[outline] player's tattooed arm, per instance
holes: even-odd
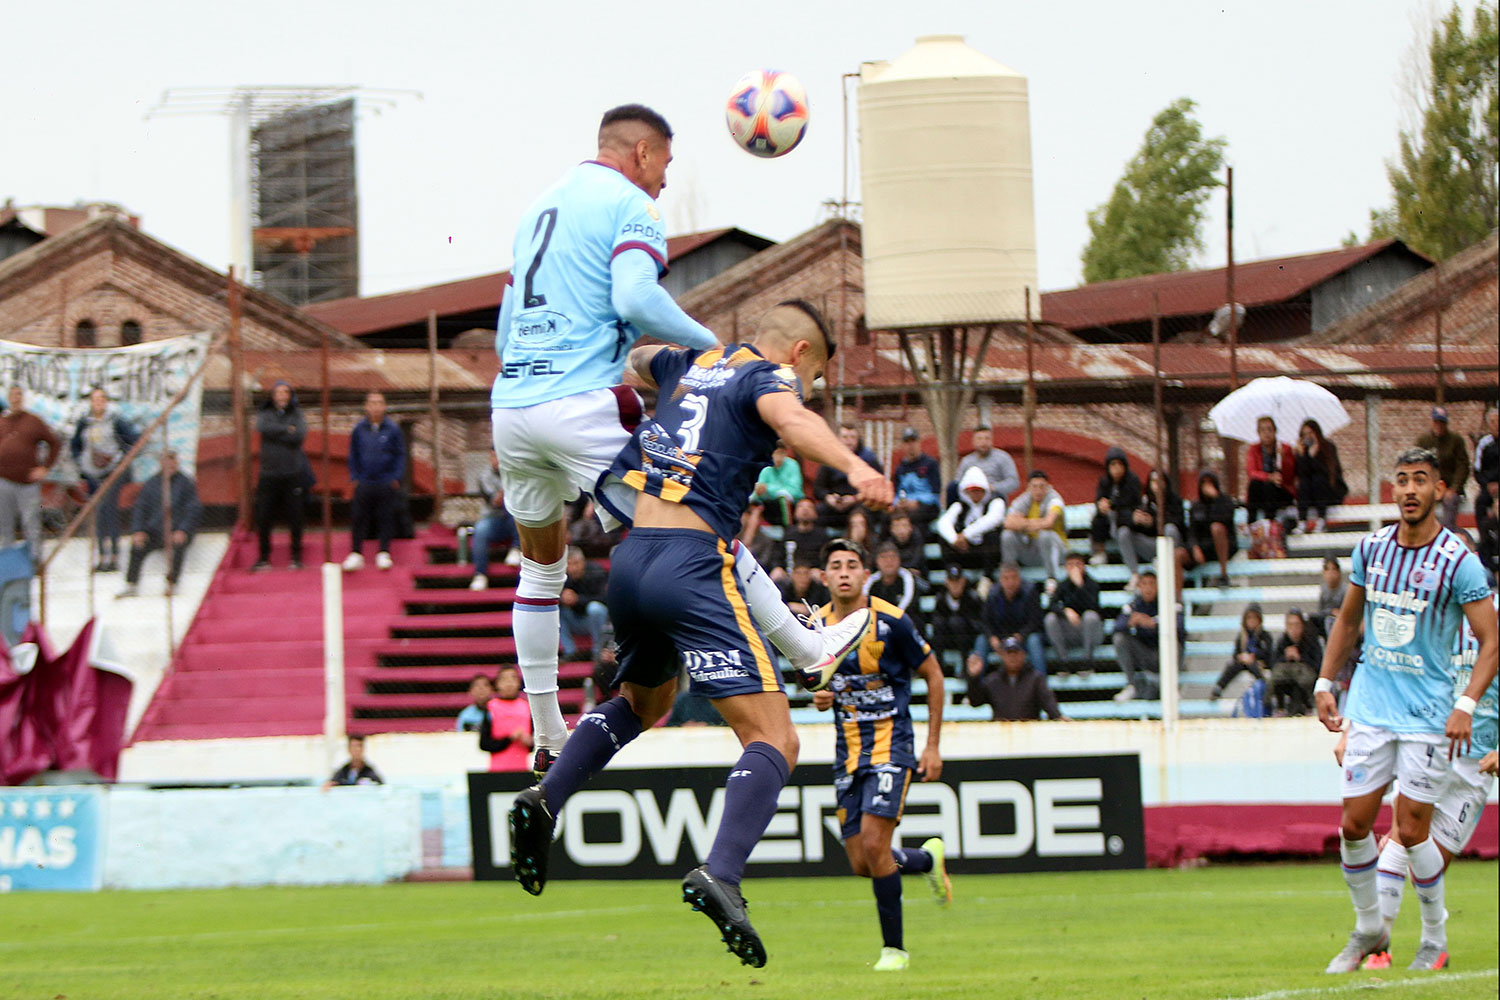
[[[651,371],[651,363],[656,354],[666,349],[665,345],[652,345],[634,348],[628,356],[625,371],[625,383],[637,388],[656,389],[657,385]]]
[[[1364,588],[1351,583],[1347,588],[1345,597],[1329,635],[1318,680],[1332,682],[1352,652],[1361,635],[1365,595]],[[1315,701],[1319,721],[1331,732],[1341,732],[1344,720],[1337,712],[1337,700],[1330,690],[1315,691]]]
[[[944,675],[935,656],[929,654],[917,671],[927,684],[928,704],[927,742],[921,756],[918,771],[924,782],[936,781],[940,779],[943,766],[939,748],[943,709],[946,699]]]

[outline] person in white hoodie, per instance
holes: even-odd
[[[944,562],[987,571],[1000,561],[1001,530],[1006,514],[1006,500],[992,493],[986,474],[976,466],[972,466],[960,477],[957,501],[950,505],[936,522],[935,529],[941,541]]]

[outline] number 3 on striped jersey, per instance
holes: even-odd
[[[678,405],[689,414],[678,430],[683,442],[683,449],[687,452],[698,452],[700,435],[708,414],[709,399],[699,394],[687,394]]]

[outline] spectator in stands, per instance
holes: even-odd
[[[1044,619],[1045,630],[1053,648],[1063,660],[1077,659],[1085,662],[1085,674],[1093,674],[1096,648],[1102,643],[1103,629],[1098,584],[1088,576],[1084,555],[1075,552],[1067,554],[1065,574],[1058,584],[1050,607]],[[1076,655],[1070,655],[1070,647],[1079,647]]]
[[[1003,563],[999,573],[999,585],[992,589],[985,605],[983,620],[990,650],[999,653],[1003,639],[1014,638],[1024,644],[1031,663],[1044,674],[1047,668],[1043,642],[1043,622],[1038,589],[1023,583],[1019,567],[1012,563]],[[975,656],[971,659],[979,659],[983,649],[982,641],[975,648]]]
[[[469,585],[470,590],[481,591],[488,587],[488,569],[494,545],[501,546],[501,560],[509,562],[513,552],[519,557],[518,534],[514,521],[504,504],[504,495],[498,470],[498,456],[492,446],[489,453],[489,466],[479,475],[478,490],[487,505],[482,515],[473,526],[470,541],[470,556],[475,571]]]
[[[1270,697],[1277,709],[1294,716],[1307,715],[1313,704],[1313,689],[1322,664],[1322,643],[1307,625],[1300,608],[1293,607],[1285,614],[1285,634],[1277,641],[1273,655],[1270,677]]]
[[[1231,660],[1226,665],[1210,691],[1210,700],[1218,700],[1229,683],[1241,672],[1248,672],[1257,680],[1267,680],[1275,648],[1269,633],[1263,628],[1263,614],[1261,605],[1251,602],[1242,614],[1241,627],[1237,635]]]
[[[365,564],[362,552],[364,541],[373,532],[378,536],[377,568],[388,571],[394,564],[390,554],[390,544],[396,530],[397,510],[406,461],[404,436],[398,425],[386,417],[386,401],[382,392],[372,391],[365,396],[365,417],[353,429],[349,443],[348,466],[354,489],[351,516],[351,551],[343,563],[343,570],[351,572],[361,569]]]
[[[1285,530],[1290,530],[1294,520],[1286,513],[1297,501],[1296,461],[1291,446],[1277,441],[1277,425],[1271,416],[1261,416],[1257,422],[1257,432],[1259,440],[1247,449],[1247,504],[1250,519],[1275,521],[1279,516],[1283,518]]]
[[[844,473],[827,466],[820,466],[814,480],[813,495],[817,504],[816,508],[820,521],[825,528],[842,532],[847,515],[857,504],[857,495]],[[873,468],[880,468],[879,458],[861,440],[857,425],[851,421],[846,421],[841,424],[839,433],[841,441],[863,461]],[[821,549],[821,543],[814,555],[815,560]]]
[[[258,572],[270,569],[271,537],[273,524],[278,517],[284,517],[289,528],[290,540],[290,564],[293,569],[302,569],[302,537],[306,491],[311,484],[312,470],[302,446],[308,429],[290,383],[279,379],[273,385],[270,396],[261,406],[256,417],[256,430],[261,435],[260,463],[255,498],[255,521],[258,534],[259,556],[251,570]]]
[[[903,566],[920,574],[925,571],[926,562],[924,534],[913,523],[910,517],[905,512],[898,511],[891,513],[886,526],[886,539],[897,546]]]
[[[1027,487],[1010,505],[1003,524],[1002,539],[1002,560],[1025,566],[1040,566],[1045,568],[1046,576],[1045,592],[1050,595],[1055,591],[1058,579],[1062,576],[1066,539],[1065,506],[1061,496],[1053,489],[1045,472],[1035,468],[1029,474]]]
[[[903,432],[900,459],[893,463],[891,478],[897,493],[894,509],[904,511],[918,524],[929,524],[938,513],[942,486],[941,473],[937,460],[922,451],[919,431],[908,426]]]
[[[60,454],[60,438],[45,421],[25,408],[25,393],[20,385],[12,385],[9,391],[9,409],[0,416],[0,546],[8,547],[13,543],[18,522],[29,549],[34,564],[41,560],[41,483]],[[42,458],[42,446],[46,448],[46,458]]]
[[[1476,519],[1483,521],[1500,499],[1500,410],[1491,405],[1486,411],[1484,430],[1476,445],[1473,466],[1474,477],[1478,488],[1475,504]]]
[[[940,661],[947,669],[947,663],[943,655],[947,651],[955,651],[961,660],[971,654],[984,632],[983,618],[984,608],[979,598],[972,590],[962,567],[955,564],[947,567],[944,591],[937,596],[930,619],[931,629],[931,644]]]
[[[899,548],[890,542],[884,542],[878,547],[876,557],[877,573],[867,577],[864,589],[866,596],[878,598],[898,607],[909,615],[920,632],[922,624],[915,599],[926,590],[925,583],[912,571],[901,565]]]
[[[603,568],[587,560],[582,550],[576,546],[569,546],[566,555],[565,579],[560,598],[560,645],[563,656],[570,661],[578,656],[576,637],[586,635],[590,637],[592,657],[596,660],[603,646],[602,638],[609,621],[606,599],[608,580]]]
[[[1211,471],[1202,471],[1198,479],[1198,498],[1192,505],[1188,517],[1186,544],[1178,553],[1179,564],[1184,570],[1206,564],[1212,559],[1217,560],[1221,573],[1211,584],[1220,587],[1229,586],[1228,562],[1238,549],[1238,542],[1234,524],[1235,506],[1234,500],[1223,492],[1217,475]]]
[[[772,455],[772,463],[761,471],[751,497],[751,504],[759,509],[762,520],[766,523],[774,525],[786,525],[791,519],[793,505],[805,496],[801,464],[791,456],[784,442],[778,441]]]
[[[621,526],[607,532],[598,518],[592,498],[583,494],[572,505],[565,505],[565,516],[568,523],[568,543],[582,549],[587,558],[608,558],[613,549],[623,540],[625,529]]]
[[[530,770],[530,751],[533,745],[531,713],[528,704],[522,693],[522,683],[518,666],[506,663],[498,669],[495,684],[495,696],[487,704],[484,717],[478,731],[480,749],[490,753],[489,772],[513,772]]]
[[[819,520],[818,506],[811,499],[805,498],[795,503],[793,522],[784,532],[782,542],[782,555],[771,573],[773,580],[780,582],[799,561],[817,566],[823,545],[829,540],[829,532]]]
[[[999,651],[1003,669],[986,673],[977,658],[971,659],[967,667],[968,680],[966,698],[975,707],[990,706],[994,721],[1039,721],[1044,711],[1050,720],[1064,719],[1055,696],[1048,685],[1044,670],[1032,669],[1028,663],[1025,644],[1009,636],[1000,643]]]
[[[831,600],[828,588],[818,578],[815,562],[803,559],[795,563],[791,573],[779,586],[783,600],[797,614],[810,615]]]
[[[1154,569],[1145,569],[1140,576],[1138,591],[1116,619],[1112,641],[1118,662],[1128,683],[1113,697],[1116,702],[1125,702],[1138,697],[1152,699],[1159,697],[1160,652],[1159,613],[1157,578]],[[1183,636],[1182,619],[1179,613],[1177,639],[1180,647]]]
[[[1309,624],[1313,632],[1325,640],[1330,633],[1333,623],[1345,598],[1347,587],[1338,560],[1333,557],[1326,557],[1323,561],[1319,591],[1318,607],[1312,620]]]
[[[971,468],[979,468],[985,475],[990,491],[996,496],[1006,500],[1021,487],[1018,471],[1014,461],[1007,452],[993,447],[993,435],[990,426],[982,425],[973,432],[972,439],[973,450],[961,458],[957,471],[958,481],[961,485],[964,474]]]
[[[865,551],[869,551],[875,547],[875,540],[870,527],[870,517],[863,508],[856,508],[849,513],[844,537],[860,545]]]
[[[461,710],[456,719],[456,730],[462,732],[479,732],[484,721],[488,703],[495,695],[494,684],[489,677],[481,673],[471,677],[468,688],[470,703]]]
[[[202,508],[195,482],[179,470],[177,452],[168,450],[162,454],[160,470],[144,483],[134,502],[131,521],[132,540],[124,587],[116,597],[135,597],[143,563],[149,553],[166,547],[168,508],[170,502],[170,538],[172,549],[166,580],[166,595],[171,595],[179,578],[186,553],[199,523]]]
[[[1449,417],[1445,407],[1434,407],[1431,412],[1431,430],[1417,439],[1416,446],[1432,450],[1439,458],[1439,473],[1447,489],[1439,500],[1439,521],[1450,530],[1456,529],[1458,511],[1462,501],[1470,467],[1470,461],[1462,437],[1449,431]]]
[[[1328,507],[1343,500],[1347,491],[1337,447],[1324,437],[1320,424],[1315,419],[1304,420],[1299,430],[1299,439],[1294,451],[1297,488],[1298,518],[1306,532],[1322,531],[1325,527]]]
[[[1001,532],[1006,510],[1006,501],[992,492],[982,470],[976,467],[966,471],[960,479],[959,499],[953,503],[935,523],[934,529],[940,538],[944,562],[957,562],[966,568],[986,571],[999,560]]]
[[[365,737],[357,735],[348,736],[347,745],[349,759],[332,773],[322,786],[322,790],[326,791],[336,786],[348,786],[378,784],[384,783],[382,778],[364,757]]]
[[[112,410],[109,398],[104,389],[95,387],[89,394],[89,411],[80,419],[70,442],[70,452],[90,497],[94,496],[140,436],[130,422]],[[94,568],[99,572],[112,572],[118,569],[120,518],[118,502],[121,488],[131,479],[128,467],[99,500],[94,512],[100,560]]]
[[[1096,488],[1096,513],[1091,524],[1092,565],[1102,565],[1107,562],[1106,543],[1112,539],[1118,539],[1118,531],[1129,528],[1131,511],[1139,504],[1142,490],[1139,478],[1129,469],[1125,451],[1117,446],[1107,449],[1103,471]]]
[[[679,671],[677,694],[671,712],[663,724],[668,727],[688,727],[721,726],[727,725],[709,698],[694,689],[690,682],[686,669]]]
[[[1161,534],[1171,539],[1174,555],[1173,564],[1179,594],[1182,588],[1183,567],[1174,554],[1185,546],[1184,508],[1181,499],[1166,478],[1155,468],[1149,471],[1140,500],[1130,515],[1129,533],[1116,532],[1123,559],[1132,576],[1124,588],[1133,594],[1137,586],[1140,560],[1151,563],[1155,561],[1158,517],[1160,511],[1163,526]]]
[[[742,544],[746,545],[757,562],[770,573],[774,580],[785,579],[785,571],[781,563],[784,558],[784,551],[781,544],[781,538],[773,536],[771,532],[760,530],[759,517],[753,507],[749,507],[741,515],[741,533],[737,536]]]

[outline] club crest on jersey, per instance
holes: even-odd
[[[654,201],[648,199],[646,203],[646,211],[653,221],[661,221],[661,216],[657,207]]]
[[[1403,647],[1414,639],[1416,631],[1416,616],[1396,614],[1383,608],[1377,608],[1372,617],[1373,630],[1376,638],[1382,646],[1391,649]]]
[[[1439,573],[1431,567],[1416,567],[1408,574],[1408,583],[1412,588],[1420,590],[1435,590],[1441,577]]]

